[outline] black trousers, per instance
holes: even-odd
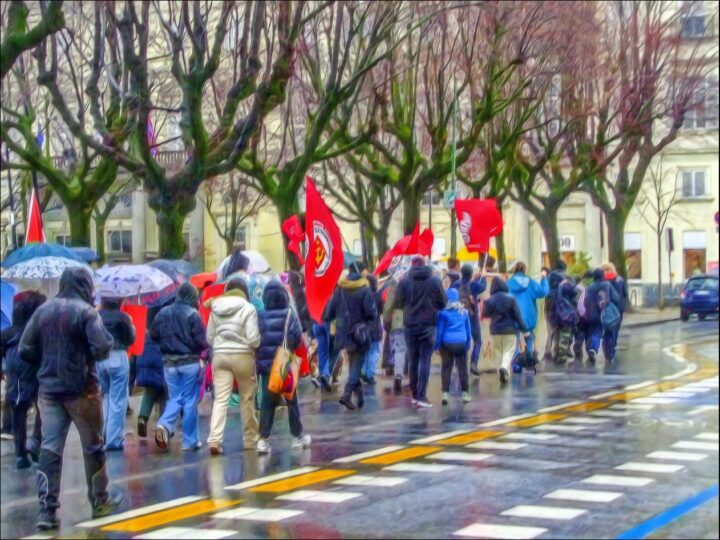
[[[13,404],[6,397],[2,403],[2,414],[1,422],[2,424],[1,429],[2,433],[12,433],[12,418]]]
[[[265,439],[269,438],[274,422],[275,412],[276,408],[280,402],[280,395],[268,391],[269,374],[263,374],[261,378],[262,392],[260,411],[259,433],[261,438]],[[290,430],[293,437],[300,437],[303,432],[303,427],[300,418],[300,413],[297,395],[297,390],[291,399],[286,399],[287,408]]]
[[[34,454],[38,454],[40,450],[41,438],[41,422],[39,410],[36,410],[32,436],[30,445],[27,445],[27,417],[29,408],[32,406],[33,402],[22,401],[14,404],[12,421],[15,447],[15,453],[17,458],[26,457],[29,450]]]
[[[449,392],[453,367],[457,369],[460,383],[461,391],[465,392],[469,391],[467,355],[465,344],[452,344],[448,343],[442,345],[440,352],[442,360],[441,383],[443,392]]]

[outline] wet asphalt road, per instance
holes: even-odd
[[[66,450],[61,499],[62,536],[104,538],[265,538],[398,538],[459,538],[463,537],[526,538],[612,538],[627,533],[655,538],[718,538],[717,486],[718,482],[718,391],[717,387],[718,325],[716,321],[672,323],[622,331],[618,367],[589,373],[582,370],[569,374],[549,368],[536,376],[523,375],[502,389],[493,374],[471,379],[472,402],[463,406],[456,398],[446,407],[440,406],[439,367],[434,364],[429,396],[436,406],[428,410],[412,410],[408,395],[393,395],[390,379],[380,379],[361,412],[347,412],[337,402],[337,395],[322,395],[304,381],[300,391],[303,423],[314,439],[311,449],[291,451],[285,413],[278,414],[268,457],[242,451],[240,418],[236,409],[228,419],[224,456],[210,459],[205,448],[197,453],[182,453],[176,436],[169,453],[161,453],[152,442],[137,439],[132,419],[124,453],[109,453],[108,465],[112,488],[124,492],[126,514],[112,520],[90,522],[79,441],[73,427]],[[33,535],[37,508],[34,471],[15,471],[11,443],[2,441],[1,538]],[[202,439],[207,435],[210,404],[207,397],[201,406]],[[672,508],[689,500],[698,504],[686,514]],[[283,473],[287,477],[246,482]]]

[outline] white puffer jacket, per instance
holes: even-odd
[[[211,314],[209,319],[207,331],[208,335],[208,340],[214,352],[235,353],[240,352],[253,354],[260,343],[260,335],[256,308],[249,302],[240,290],[234,289],[210,301]]]

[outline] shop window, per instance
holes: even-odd
[[[108,234],[108,246],[109,252],[121,254],[132,254],[132,231],[110,231]]]
[[[705,231],[685,231],[683,234],[683,246],[684,276],[686,279],[696,274],[705,272],[707,262],[706,257],[707,240]]]
[[[641,233],[627,233],[624,235],[625,255],[625,259],[628,275],[628,279],[642,279],[642,237]]]

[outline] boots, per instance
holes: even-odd
[[[338,402],[347,408],[347,409],[351,410],[355,410],[355,406],[352,401],[352,389],[346,388],[344,392],[343,391],[343,395]]]
[[[357,398],[357,408],[362,408],[364,405],[364,396],[363,392],[362,385],[359,381],[355,387],[354,392]]]

